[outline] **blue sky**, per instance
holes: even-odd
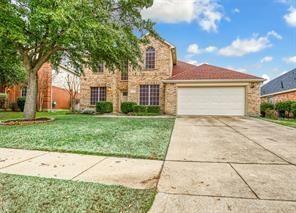
[[[296,0],[154,0],[154,6],[143,12],[144,17],[150,18],[156,22],[156,29],[163,38],[177,47],[178,59],[195,64],[206,63],[230,68],[268,78],[273,78],[285,72],[296,68]]]

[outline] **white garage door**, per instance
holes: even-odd
[[[186,88],[178,88],[178,95],[177,114],[180,115],[230,115],[228,116],[235,115],[243,116],[245,113],[245,87],[201,87],[203,88],[195,87],[188,87]]]

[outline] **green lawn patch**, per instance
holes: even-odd
[[[78,182],[43,178],[12,175],[0,174],[0,212],[68,212],[147,212],[150,208],[153,202],[156,192],[153,190],[141,190],[131,189],[119,186],[109,186],[93,183]]]
[[[271,119],[263,118],[264,120],[279,124],[286,126],[292,127],[296,128],[296,119],[283,119],[275,120]]]
[[[168,144],[169,144],[171,132],[174,124],[174,119],[138,118],[103,118],[87,115],[60,115],[55,117],[55,121],[44,124],[21,126],[0,126],[0,147],[11,148],[30,149],[52,151],[69,152],[85,154],[106,155],[141,158],[156,159],[164,159]]]
[[[0,111],[0,121],[2,120],[6,120],[19,119],[23,118],[23,112],[8,112]],[[37,117],[53,117],[63,115],[64,115],[69,112],[67,111],[57,111],[53,112],[37,112]]]

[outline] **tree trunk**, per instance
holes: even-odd
[[[36,72],[32,70],[30,72],[29,70],[28,80],[27,93],[24,111],[24,115],[25,119],[35,119],[36,113],[37,100],[38,90],[38,83],[37,72]]]

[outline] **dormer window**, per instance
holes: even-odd
[[[146,50],[145,64],[145,68],[148,69],[155,69],[155,49],[152,47],[148,47]]]
[[[94,70],[94,73],[103,73],[104,71],[104,64],[102,63],[98,63],[100,64],[97,64]]]

